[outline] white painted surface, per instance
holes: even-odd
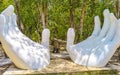
[[[95,23],[94,30],[91,36],[89,37],[85,40],[77,44],[73,44],[74,42],[75,33],[73,28],[69,28],[68,30],[67,37],[67,47],[66,47],[69,54],[72,60],[76,63],[80,65],[88,66],[101,67],[105,66],[110,59],[113,55],[116,50],[120,45],[120,20],[117,20],[113,13],[110,13],[108,9],[105,9],[103,15],[104,13],[104,21],[102,29],[100,27],[100,23],[99,18],[97,15],[95,18]]]
[[[0,40],[2,43],[4,49],[6,53],[13,62],[18,68],[25,69],[39,69],[43,68],[48,65],[49,65],[50,61],[49,45],[49,41],[50,33],[49,29],[44,29],[42,33],[42,44],[37,43],[33,41],[23,34],[19,29],[16,22],[16,16],[14,12],[14,7],[11,5],[3,11],[0,15]]]

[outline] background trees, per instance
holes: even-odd
[[[120,8],[119,10],[120,4],[120,0],[0,0],[0,12],[4,10],[9,4],[13,4],[15,7],[15,11],[18,17],[18,23],[19,27],[23,32],[25,34],[33,40],[39,42],[40,42],[41,38],[41,32],[43,28],[47,27],[50,29],[51,33],[51,40],[54,38],[65,40],[66,40],[66,36],[67,30],[69,27],[74,27],[76,32],[76,36],[75,41],[76,43],[85,39],[90,35],[93,30],[94,24],[94,17],[95,15],[99,15],[101,19],[101,23],[103,20],[103,10],[107,8],[111,11],[114,12],[117,17],[119,17],[120,15]]]

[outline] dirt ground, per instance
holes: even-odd
[[[76,64],[72,62],[72,60],[68,57],[67,56],[64,58],[60,56],[62,54],[56,54],[55,57],[54,55],[52,59],[51,57],[51,61],[50,65],[43,69],[37,71],[39,71],[44,73],[47,72],[51,73],[58,72],[70,72],[83,71],[87,71],[92,70],[90,69],[97,70],[98,69],[99,71],[99,68],[94,68],[82,66]],[[20,69],[16,68],[13,63],[11,64],[2,66],[1,68],[0,66],[0,75],[4,73],[6,71],[11,71],[11,74],[13,72],[14,74],[14,71],[18,71],[22,69]],[[111,63],[113,65],[119,66],[120,68],[120,62],[116,61],[116,62],[112,60],[106,65],[105,69],[110,68]],[[26,74],[28,71],[23,70],[23,74],[24,72]],[[103,69],[105,68],[100,68]],[[114,59],[113,57],[112,59]]]
[[[67,72],[82,71],[89,70],[89,68],[87,67],[78,65],[72,62],[72,61],[69,57],[68,53],[67,52],[63,53],[62,52],[59,54],[54,54],[50,57],[52,57],[51,60],[51,61],[50,65],[45,68],[40,70],[42,72],[46,72],[46,71],[51,73],[54,72]],[[119,56],[120,52],[120,49],[118,49],[115,53],[113,57],[111,59],[106,66],[106,68],[110,68],[111,63],[113,65],[119,66],[118,67],[119,69],[120,65],[120,54]],[[11,64],[5,64],[7,65],[0,66],[0,75],[4,73],[6,70],[21,70],[17,68],[16,68],[13,63],[9,63]],[[0,59],[5,58],[5,55],[3,54],[1,55],[0,56]],[[2,53],[4,53],[5,52],[1,52],[0,54]],[[98,68],[93,68],[96,69]],[[1,64],[1,60],[0,62]]]
[[[51,61],[50,65],[45,68],[38,70],[33,71],[35,70],[22,70],[15,67],[14,64],[8,65],[1,67],[0,68],[1,71],[0,71],[2,75],[5,71],[5,74],[22,74],[20,73],[25,74],[34,74],[35,73],[36,75],[37,71],[39,73],[47,73],[45,72],[50,73],[58,73],[73,72],[86,71],[90,71],[94,70],[92,71],[97,70],[108,70],[112,68],[113,69],[111,66],[111,64],[114,65],[111,63],[109,63],[106,67],[102,68],[88,67],[78,65],[74,63],[69,59],[62,58],[58,58],[54,59],[51,59]],[[120,64],[115,64],[115,65],[120,67]]]

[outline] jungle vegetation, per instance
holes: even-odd
[[[94,18],[97,14],[99,16],[101,21],[101,26],[102,24],[104,19],[103,15],[103,11],[104,9],[108,9],[115,14],[118,19],[120,15],[120,0],[0,0],[0,12],[2,12],[7,6],[11,4],[14,5],[15,9],[15,13],[17,14],[17,22],[21,31],[27,36],[33,40],[37,42],[40,42],[41,40],[41,35],[43,28],[49,28],[51,33],[50,41],[51,43],[51,45],[54,38],[60,39],[65,41],[66,39],[66,35],[68,28],[73,27],[74,27],[76,33],[75,42],[76,43],[81,41],[85,39],[89,36],[90,36],[93,30],[94,24]]]

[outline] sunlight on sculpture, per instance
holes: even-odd
[[[95,16],[94,20],[95,24],[94,29],[92,35],[85,40],[77,44],[74,44],[75,33],[73,28],[69,28],[67,34],[67,44],[66,48],[72,60],[76,63],[80,65],[88,66],[101,67],[105,66],[110,59],[113,55],[116,50],[120,45],[120,20],[117,20],[117,19],[112,12],[111,14],[108,9],[105,9],[103,13],[104,15],[104,21],[102,29],[101,29],[100,25],[100,21],[98,16]]]
[[[14,7],[11,5],[3,11],[0,15],[0,40],[6,53],[8,56],[18,68],[25,69],[40,69],[46,67],[48,64],[49,66],[50,60],[49,43],[50,32],[49,29],[44,29],[42,33],[42,43],[40,44],[33,41],[23,34],[19,29],[16,22],[16,16],[14,12]]]

